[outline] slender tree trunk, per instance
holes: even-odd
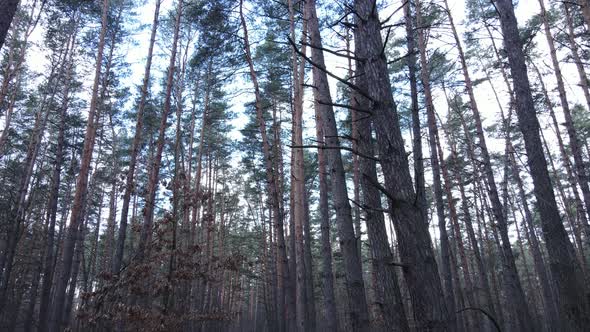
[[[61,320],[61,316],[65,301],[65,294],[67,285],[70,275],[76,239],[76,231],[82,217],[81,213],[87,188],[89,171],[93,153],[96,134],[96,113],[98,102],[98,92],[103,56],[107,26],[107,21],[109,5],[109,0],[103,0],[102,7],[102,25],[99,38],[92,95],[88,116],[84,145],[80,164],[80,168],[76,183],[76,189],[73,201],[69,229],[64,244],[62,263],[63,263],[61,275],[55,291],[54,310],[49,326],[49,331],[62,331]]]
[[[149,171],[145,205],[143,212],[144,222],[138,246],[138,260],[141,261],[146,258],[149,250],[149,244],[151,240],[153,220],[155,211],[156,195],[159,179],[163,151],[165,143],[165,133],[167,126],[167,122],[171,107],[172,90],[174,82],[175,67],[181,20],[183,9],[183,3],[181,0],[177,5],[175,17],[174,33],[167,75],[164,104],[156,145],[156,152],[152,159],[152,165]]]
[[[499,197],[494,175],[484,133],[478,106],[475,97],[472,83],[459,36],[456,30],[453,19],[447,1],[445,0],[445,6],[449,19],[458,50],[467,92],[469,96],[470,106],[474,115],[479,146],[480,147],[484,165],[484,171],[489,187],[489,194],[492,206],[492,210],[498,226],[502,242],[502,249],[504,253],[506,266],[503,270],[503,278],[509,304],[513,306],[511,311],[515,316],[508,321],[515,324],[513,328],[527,329],[531,321],[530,313],[518,275],[508,234],[508,226]]]
[[[34,315],[36,305],[37,301],[38,290],[40,282],[43,266],[42,262],[43,258],[42,254],[43,252],[41,249],[37,260],[39,261],[33,262],[37,265],[34,269],[34,273],[31,277],[31,285],[29,291],[29,301],[26,308],[25,319],[23,331],[27,332],[32,331],[32,327],[35,322]],[[37,232],[36,228],[33,232]],[[32,236],[35,237],[35,235]]]
[[[422,138],[419,103],[418,101],[417,68],[415,30],[412,17],[411,7],[412,1],[408,0],[404,6],[404,19],[406,31],[406,39],[408,55],[407,58],[408,73],[410,85],[410,90],[412,117],[413,150],[414,180],[417,200],[421,208],[423,218],[427,219],[427,206],[425,190],[424,167],[423,161]]]
[[[564,10],[566,17],[567,33],[566,33],[571,52],[580,80],[580,86],[582,89],[585,98],[587,109],[590,110],[590,89],[588,79],[584,65],[582,61],[577,43],[575,39],[575,34],[574,30],[572,14],[570,10],[571,3],[563,3]]]
[[[140,98],[138,109],[135,131],[130,158],[130,162],[125,184],[125,193],[124,191],[121,213],[121,217],[115,255],[112,267],[113,274],[118,274],[121,268],[124,255],[125,241],[127,230],[129,206],[132,192],[134,191],[134,178],[136,165],[142,138],[144,111],[147,100],[153,52],[157,30],[159,22],[159,12],[161,0],[156,0],[149,46]]]
[[[305,259],[305,272],[306,298],[307,302],[306,306],[307,312],[308,322],[307,326],[310,331],[316,331],[316,319],[315,290],[313,274],[314,269],[313,265],[312,248],[312,239],[310,222],[309,199],[311,195],[306,188],[304,202],[305,211],[304,226],[304,237],[305,245],[304,249]]]
[[[290,258],[294,260],[296,285],[296,330],[301,332],[305,331],[307,327],[306,322],[310,319],[307,315],[306,307],[305,270],[305,260],[303,231],[303,227],[305,215],[305,181],[303,152],[303,148],[292,148],[292,173],[291,177],[292,195],[292,221],[294,232],[291,236],[295,243],[295,248],[294,255]],[[304,71],[299,69],[297,53],[293,49],[292,56],[293,92],[293,114],[292,118],[293,124],[292,141],[294,146],[303,146],[303,93]],[[295,18],[293,0],[289,0],[290,22],[290,33],[293,40],[295,39]],[[304,43],[301,52],[305,54],[305,45]],[[274,144],[280,144],[278,141]],[[307,33],[303,30],[303,34]]]
[[[501,25],[513,80],[519,126],[523,133],[530,171],[533,179],[534,190],[541,217],[543,231],[549,257],[552,274],[556,285],[560,306],[560,313],[563,327],[567,329],[579,330],[588,325],[588,306],[582,273],[576,261],[575,254],[559,215],[539,134],[539,124],[535,112],[534,103],[528,77],[521,41],[518,34],[518,27],[512,2],[507,0],[495,0],[500,17]]]
[[[443,284],[445,293],[445,302],[450,313],[452,313],[451,325],[451,329],[458,328],[456,318],[454,313],[457,311],[455,306],[456,300],[453,295],[455,287],[460,287],[460,285],[453,285],[453,281],[451,267],[451,250],[447,230],[440,170],[439,158],[437,152],[437,141],[438,131],[436,123],[435,113],[430,81],[430,73],[429,64],[426,57],[426,41],[424,29],[420,28],[418,32],[418,46],[420,58],[421,70],[421,77],[425,98],[429,138],[430,152],[430,160],[433,176],[433,181],[439,232],[440,238],[441,264]],[[416,10],[417,26],[422,27],[421,0],[416,0]]]
[[[569,139],[571,152],[573,156],[575,169],[575,175],[577,176],[578,182],[583,194],[583,198],[586,208],[588,214],[590,210],[590,187],[588,181],[587,172],[583,157],[580,140],[575,129],[562,75],[557,55],[544,4],[544,0],[539,0],[545,34],[548,44],[554,72],[557,84],[557,88],[565,119],[565,125]],[[590,3],[588,0],[585,3]]]
[[[256,109],[256,116],[261,135],[266,169],[267,183],[269,194],[270,206],[275,222],[277,249],[278,253],[277,272],[278,281],[277,288],[277,307],[279,326],[281,332],[286,330],[285,322],[286,312],[285,304],[289,302],[286,298],[285,293],[285,286],[288,282],[289,269],[286,252],[284,232],[283,224],[284,216],[280,208],[280,192],[276,178],[277,172],[273,168],[272,149],[268,140],[265,120],[263,116],[263,108],[261,96],[256,73],[254,67],[249,44],[247,27],[245,18],[243,12],[243,0],[240,0],[240,15],[244,36],[244,47],[250,73],[250,77],[254,85],[256,101],[255,105]],[[291,296],[286,291],[286,296]],[[287,308],[290,310],[295,308]]]
[[[341,154],[339,149],[340,145],[336,123],[328,83],[317,14],[315,0],[308,0],[307,5],[307,15],[313,66],[314,98],[314,105],[317,117],[322,119],[324,137],[319,142],[326,151],[327,163],[327,170],[330,174],[333,203],[336,213],[338,232],[344,265],[348,296],[351,301],[349,305],[351,325],[352,331],[363,331],[369,329],[369,317],[362,271],[361,260],[358,254],[357,243],[353,225],[352,211],[349,203],[344,169]]]

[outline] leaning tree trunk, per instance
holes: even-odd
[[[154,47],[157,29],[159,22],[159,11],[161,0],[156,0],[156,7],[155,7],[150,40],[143,81],[141,91],[141,95],[138,110],[134,137],[131,151],[129,169],[126,177],[125,192],[124,191],[121,213],[121,217],[115,255],[113,260],[112,269],[112,273],[119,273],[122,264],[124,253],[126,233],[127,233],[127,223],[131,195],[134,190],[134,178],[137,158],[141,144],[144,112],[148,94],[151,67]]]
[[[584,65],[580,56],[578,45],[575,39],[575,36],[572,13],[571,14],[570,9],[571,3],[563,3],[564,10],[566,17],[567,33],[566,33],[571,52],[572,57],[577,69],[580,80],[580,86],[583,91],[586,103],[587,109],[590,110],[590,89],[588,79]]]
[[[325,149],[328,163],[326,170],[330,173],[333,202],[336,213],[339,239],[343,257],[348,296],[351,301],[349,314],[353,331],[361,331],[369,328],[369,317],[362,271],[361,258],[358,254],[357,245],[353,224],[352,212],[348,197],[345,173],[340,150],[340,144],[327,77],[320,32],[315,0],[307,0],[307,14],[313,69],[314,95],[316,116],[322,119],[324,136],[320,141],[321,147]]]
[[[548,44],[554,72],[557,84],[557,88],[565,119],[565,125],[569,139],[571,152],[573,156],[575,169],[575,175],[577,175],[578,183],[582,191],[587,215],[590,210],[590,187],[588,181],[586,166],[584,161],[580,143],[574,124],[569,104],[557,55],[544,4],[544,0],[539,0],[544,29]],[[586,0],[587,4],[590,1]]]
[[[149,250],[149,243],[151,240],[152,230],[155,208],[155,203],[164,146],[165,144],[165,133],[167,125],[168,116],[171,109],[172,90],[174,82],[175,66],[182,13],[183,5],[181,0],[177,5],[175,18],[174,33],[168,69],[165,92],[164,107],[161,118],[157,141],[156,142],[156,152],[152,159],[152,165],[149,171],[145,206],[143,212],[144,224],[141,233],[137,251],[138,260],[141,261],[146,258]]]
[[[379,316],[384,322],[377,322],[372,328],[385,331],[409,331],[409,326],[402,300],[394,263],[394,258],[390,248],[387,234],[379,189],[374,185],[378,180],[375,160],[359,156],[359,172],[363,196],[362,208],[364,212],[369,242],[372,255],[372,265],[375,276],[375,300],[378,304]],[[356,125],[358,153],[364,156],[374,156],[374,151],[370,118],[362,119],[362,114],[357,114],[358,121]],[[363,97],[354,92],[351,105],[356,109],[359,104],[364,105]],[[353,109],[353,113],[358,111]]]
[[[430,70],[426,52],[427,47],[424,29],[418,29],[418,46],[420,58],[421,72],[421,77],[424,93],[426,106],[430,151],[430,162],[433,175],[433,182],[440,240],[441,264],[445,301],[449,311],[453,315],[450,321],[451,329],[457,328],[457,321],[454,313],[456,312],[455,303],[454,288],[461,285],[453,285],[451,258],[452,251],[450,247],[445,215],[443,193],[441,181],[440,166],[436,143],[437,141],[438,131],[436,123],[435,111],[430,82]],[[416,0],[416,18],[418,27],[425,23],[422,21],[421,4],[421,0]]]
[[[536,114],[523,51],[513,5],[510,0],[495,0],[500,17],[501,25],[504,36],[504,42],[508,57],[513,81],[519,126],[523,134],[528,158],[528,163],[533,181],[535,194],[542,222],[542,227],[550,262],[551,269],[559,299],[561,320],[564,328],[574,330],[582,330],[589,325],[588,306],[583,276],[580,268],[577,263],[574,251],[560,217],[547,167],[539,132],[539,124]]]
[[[476,101],[473,86],[460,39],[455,26],[447,1],[445,0],[445,6],[459,55],[461,65],[466,88],[469,98],[469,104],[474,116],[479,145],[483,159],[484,173],[489,186],[489,195],[492,207],[492,211],[497,224],[501,239],[505,265],[502,274],[504,281],[505,289],[507,293],[508,303],[513,306],[510,312],[515,316],[507,321],[514,325],[513,328],[518,328],[525,329],[529,328],[531,320],[530,313],[518,274],[508,234],[508,225],[499,196],[484,133],[478,105]]]
[[[418,89],[416,71],[417,73],[416,45],[414,27],[411,10],[411,1],[407,0],[404,6],[404,20],[406,31],[407,53],[408,51],[407,60],[408,72],[410,87],[411,106],[412,114],[413,154],[414,176],[415,187],[417,200],[420,206],[424,219],[428,215],[425,188],[424,170],[422,144],[422,137],[420,115],[420,111],[418,99]]]
[[[61,323],[62,311],[65,303],[66,289],[71,270],[77,231],[76,231],[80,222],[82,209],[84,204],[83,200],[87,191],[88,179],[96,135],[96,113],[98,102],[98,92],[105,42],[105,37],[107,29],[109,0],[103,0],[102,7],[102,25],[99,38],[92,95],[88,115],[87,125],[79,172],[76,185],[76,189],[72,206],[70,222],[63,249],[62,266],[62,272],[55,291],[54,310],[51,321],[49,323],[49,331],[60,331],[62,328]]]
[[[371,111],[371,119],[375,127],[379,151],[379,158],[385,181],[384,188],[375,182],[389,198],[392,219],[396,228],[400,256],[405,267],[404,272],[412,301],[414,318],[418,327],[442,330],[448,329],[449,312],[444,300],[444,295],[426,220],[417,204],[416,197],[412,182],[395,104],[392,96],[383,42],[381,36],[381,23],[378,16],[375,0],[356,0],[354,8],[356,12],[355,47],[357,62],[357,76],[364,78],[359,90],[371,101],[363,107]]]
[[[279,331],[286,331],[285,321],[286,311],[285,302],[286,297],[285,286],[288,282],[289,269],[286,252],[283,222],[284,216],[280,207],[280,192],[276,177],[277,173],[273,166],[272,148],[268,139],[266,125],[263,114],[263,109],[262,100],[256,73],[251,55],[246,22],[243,12],[243,0],[240,0],[240,17],[244,35],[244,49],[249,68],[250,76],[254,86],[256,102],[255,101],[256,116],[261,136],[266,170],[267,184],[269,192],[270,207],[275,220],[276,240],[278,252],[277,273],[278,277],[277,290],[277,308],[279,324]]]

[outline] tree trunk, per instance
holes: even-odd
[[[320,239],[321,245],[322,267],[321,277],[322,281],[322,290],[324,301],[324,309],[325,327],[328,332],[332,332],[339,331],[334,288],[334,277],[332,267],[332,250],[330,230],[330,219],[328,189],[328,185],[325,150],[323,149],[318,149],[318,173],[319,201],[318,206],[320,218]],[[316,114],[316,138],[319,143],[325,138],[323,130],[324,126],[321,114]]]
[[[171,107],[172,90],[174,82],[175,67],[181,19],[183,10],[183,4],[181,0],[177,5],[175,17],[174,34],[171,51],[166,82],[164,105],[156,145],[156,152],[152,160],[152,165],[149,171],[145,205],[143,212],[144,222],[138,246],[138,260],[141,261],[146,258],[149,251],[149,244],[151,240],[152,232],[152,228],[155,210],[156,193],[159,182],[159,177],[165,140],[165,133],[167,126],[167,122]]]
[[[294,262],[295,269],[296,309],[296,330],[302,332],[306,330],[306,322],[311,318],[307,316],[306,306],[305,271],[305,260],[303,231],[303,227],[305,215],[305,181],[303,152],[303,148],[292,148],[292,173],[291,177],[292,195],[292,217],[291,221],[294,226],[294,232],[291,236],[295,243],[295,249],[294,254],[291,258]],[[294,146],[303,146],[303,93],[304,71],[299,69],[297,53],[293,49],[292,54],[293,91],[292,118],[293,124],[292,141]],[[293,0],[289,0],[290,22],[290,33],[293,40],[295,39],[295,18]],[[303,44],[301,52],[305,54],[305,44]],[[275,144],[280,144],[280,142],[275,142]],[[303,34],[307,33],[303,30]]]
[[[461,285],[453,285],[453,281],[451,267],[451,250],[447,230],[441,179],[439,159],[436,145],[438,133],[436,122],[434,106],[430,82],[430,71],[426,51],[427,45],[424,30],[421,27],[418,31],[418,45],[420,58],[421,72],[421,77],[425,98],[429,138],[430,152],[430,163],[432,168],[434,192],[438,223],[438,228],[440,237],[441,265],[446,307],[452,315],[450,322],[450,329],[457,329],[457,318],[455,315],[456,309],[455,305],[456,301],[454,297],[454,288]],[[416,0],[416,14],[417,24],[420,28],[423,24],[422,20],[421,5],[421,0]]]
[[[358,84],[372,101],[364,107],[372,112],[371,118],[376,130],[379,150],[379,158],[385,181],[385,188],[381,188],[387,195],[390,202],[391,216],[395,226],[399,250],[402,263],[406,265],[404,272],[410,293],[413,307],[413,314],[418,328],[426,328],[442,330],[448,330],[449,312],[444,300],[444,295],[432,246],[427,223],[416,200],[416,196],[411,179],[407,157],[405,150],[388,75],[387,61],[383,51],[384,47],[381,37],[381,25],[378,16],[375,0],[355,0],[356,15],[355,44],[355,54],[359,59],[357,63],[357,76],[362,77],[363,84]]]
[[[454,23],[447,1],[445,0],[445,6],[451,26],[458,50],[465,84],[469,97],[469,103],[473,113],[476,126],[476,130],[483,160],[484,171],[489,187],[489,195],[492,206],[492,211],[497,223],[502,243],[502,248],[505,259],[505,267],[503,270],[503,276],[505,288],[509,302],[513,307],[511,311],[515,316],[508,321],[515,324],[513,328],[527,329],[531,321],[530,314],[515,264],[512,250],[508,234],[508,226],[499,197],[494,175],[484,133],[478,106],[475,97],[472,83],[459,36],[456,30]]]
[[[551,269],[554,279],[559,299],[562,322],[564,329],[580,330],[588,325],[588,306],[582,273],[576,261],[575,254],[559,215],[539,134],[539,124],[535,112],[534,103],[528,77],[522,46],[522,42],[519,37],[517,23],[512,2],[508,0],[495,0],[500,17],[501,25],[513,80],[519,126],[523,134],[528,158],[528,163],[533,181],[535,194],[541,217],[544,236],[549,256]]]
[[[590,89],[588,79],[584,65],[580,56],[579,49],[575,37],[572,14],[571,15],[570,9],[571,3],[565,3],[563,5],[566,17],[567,33],[566,33],[571,52],[580,80],[580,86],[582,89],[585,98],[587,109],[590,110]]]
[[[61,316],[65,301],[65,294],[67,285],[70,275],[76,239],[76,231],[82,218],[81,214],[88,183],[88,177],[94,146],[96,134],[96,113],[98,102],[98,90],[101,71],[107,26],[107,21],[109,4],[109,0],[103,0],[102,7],[102,25],[99,38],[92,96],[89,110],[85,137],[79,172],[76,183],[76,189],[73,201],[69,229],[64,244],[62,263],[62,273],[55,291],[54,310],[51,321],[49,323],[49,331],[62,331]]]
[[[370,159],[359,157],[360,182],[362,187],[363,199],[362,205],[365,217],[374,274],[375,300],[377,304],[378,318],[384,320],[374,322],[372,328],[381,331],[409,331],[409,326],[402,300],[395,268],[394,258],[389,246],[381,200],[381,194],[375,185],[378,181],[376,162]],[[358,153],[365,156],[374,156],[372,137],[371,123],[369,118],[362,119],[362,114],[357,114],[358,121],[356,125]],[[367,105],[359,94],[353,93],[352,105],[355,109],[360,105]]]
[[[412,1],[408,0],[404,6],[404,19],[406,31],[406,38],[408,55],[407,57],[408,73],[410,85],[410,90],[412,117],[413,151],[414,179],[417,200],[421,208],[424,220],[427,220],[427,210],[428,208],[426,200],[423,157],[422,144],[422,138],[419,103],[418,96],[417,75],[416,77],[417,68],[415,30],[412,17],[411,8]]]
[[[142,138],[143,120],[143,116],[148,94],[151,67],[156,34],[159,22],[159,12],[161,0],[156,0],[150,40],[146,62],[137,117],[133,142],[131,151],[129,169],[126,177],[125,190],[123,198],[119,231],[116,247],[116,251],[113,262],[112,269],[112,274],[119,274],[124,256],[125,240],[127,232],[128,216],[131,194],[134,190],[134,178],[136,165]]]
[[[0,0],[0,8],[2,8],[2,11],[0,11],[0,50],[1,50],[6,38],[9,29],[18,7],[19,0]]]
[[[243,0],[240,0],[240,17],[244,35],[244,45],[245,53],[249,68],[250,76],[254,86],[256,101],[255,105],[256,109],[256,116],[262,140],[263,150],[266,170],[267,182],[271,210],[274,217],[277,240],[276,239],[278,253],[277,272],[278,281],[277,288],[277,307],[279,326],[279,332],[286,331],[285,321],[286,313],[286,295],[290,296],[287,291],[285,296],[285,285],[288,283],[289,269],[286,252],[283,222],[284,216],[280,208],[280,192],[276,177],[277,173],[273,166],[272,149],[268,140],[265,120],[263,116],[263,108],[261,96],[257,78],[252,59],[248,37],[248,32],[246,22],[243,12]]]
[[[304,249],[305,259],[305,269],[306,301],[307,299],[306,307],[308,320],[307,327],[309,331],[316,331],[316,318],[315,291],[313,274],[314,268],[313,268],[312,245],[312,239],[310,223],[309,198],[311,195],[306,189],[305,193],[304,204],[305,208],[304,229],[304,237],[305,245]]]
[[[358,254],[357,243],[353,225],[352,211],[349,203],[344,169],[341,154],[339,149],[340,144],[327,77],[317,14],[315,0],[308,0],[307,5],[308,24],[313,65],[314,99],[314,105],[317,117],[322,119],[324,137],[319,140],[326,152],[327,160],[327,170],[330,174],[333,203],[336,213],[338,232],[344,265],[348,297],[351,301],[349,307],[350,311],[351,329],[355,331],[363,331],[369,329],[369,317],[362,271],[361,258]]]

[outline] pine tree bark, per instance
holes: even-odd
[[[510,0],[495,0],[498,10],[513,81],[516,102],[515,107],[518,116],[519,126],[523,134],[528,158],[528,163],[533,181],[535,194],[542,222],[542,227],[549,257],[551,270],[556,285],[560,306],[560,317],[564,328],[568,329],[579,330],[588,325],[588,306],[582,273],[576,261],[574,250],[569,240],[560,218],[547,167],[539,134],[539,123],[535,113],[534,103],[530,87],[521,40],[519,39],[518,28],[513,5]]]

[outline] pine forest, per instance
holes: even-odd
[[[0,0],[0,332],[112,331],[279,332],[396,331],[571,332],[590,330],[590,0],[274,0]]]

